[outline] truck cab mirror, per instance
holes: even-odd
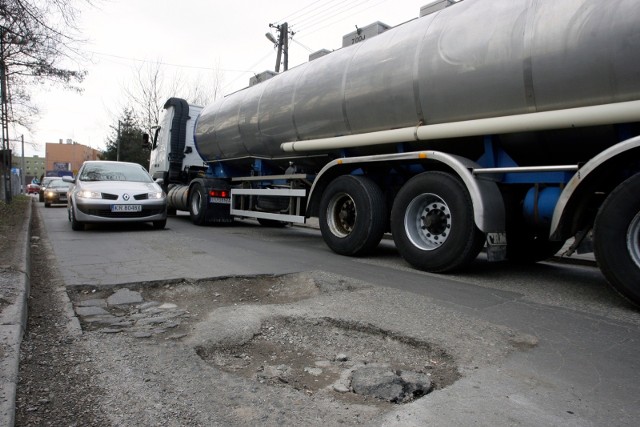
[[[149,138],[149,134],[145,133],[143,133],[142,138],[142,144],[143,148],[150,148]]]

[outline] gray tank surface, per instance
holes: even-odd
[[[282,158],[291,155],[281,151],[280,143],[378,131],[413,126],[554,110],[635,100],[640,96],[640,0],[464,0],[442,11],[411,21],[364,42],[337,51],[283,73],[261,84],[239,91],[206,107],[197,121],[195,139],[198,152],[208,161],[241,159],[249,157]],[[516,147],[525,142],[537,144],[536,138],[517,136],[503,141]]]

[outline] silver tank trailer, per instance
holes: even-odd
[[[441,11],[406,23],[367,41],[335,52],[290,70],[260,84],[235,93],[206,107],[197,121],[195,136],[197,150],[207,160],[232,160],[250,157],[283,158],[291,155],[280,150],[281,143],[378,131],[412,126],[536,112],[636,100],[640,98],[640,0],[465,0]],[[521,136],[510,141],[506,136],[503,143],[515,145],[528,143],[527,150],[537,141]]]

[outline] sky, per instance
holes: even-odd
[[[34,99],[42,112],[31,133],[22,129],[26,141],[25,156],[45,156],[45,143],[71,140],[102,151],[113,127],[126,105],[124,88],[131,85],[137,69],[149,63],[162,63],[162,74],[169,77],[179,75],[185,80],[197,76],[205,82],[217,68],[222,81],[222,95],[228,94],[247,86],[251,75],[275,68],[276,50],[264,35],[270,31],[269,24],[287,22],[294,34],[289,46],[289,68],[308,61],[309,53],[323,49],[333,50],[342,47],[342,36],[377,21],[394,26],[418,17],[420,8],[433,0],[283,0],[263,1],[234,0],[92,0],[93,7],[79,0],[81,11],[78,22],[85,42],[81,46],[89,60],[81,65],[89,72],[82,84],[83,93],[44,87],[35,92]],[[11,138],[20,139],[21,129],[10,129]],[[20,146],[14,146],[14,152],[20,156]],[[186,97],[177,92],[174,96]]]

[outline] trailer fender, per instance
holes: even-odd
[[[311,188],[307,205],[307,216],[318,212],[318,205],[323,191],[332,180],[341,175],[347,174],[365,164],[376,162],[389,162],[413,160],[434,162],[445,166],[450,171],[457,175],[469,192],[472,201],[475,225],[484,233],[505,233],[505,212],[503,199],[496,183],[486,179],[475,177],[471,171],[481,166],[471,160],[463,157],[436,151],[413,152],[377,155],[336,159],[326,165],[318,174]]]
[[[549,235],[551,240],[558,240],[566,238],[575,230],[569,230],[576,208],[580,204],[581,194],[593,183],[594,179],[603,174],[607,176],[611,175],[610,171],[618,171],[620,167],[620,162],[629,164],[640,161],[640,135],[611,146],[592,158],[579,169],[566,185],[559,198],[553,213]],[[625,180],[621,177],[616,185]]]

